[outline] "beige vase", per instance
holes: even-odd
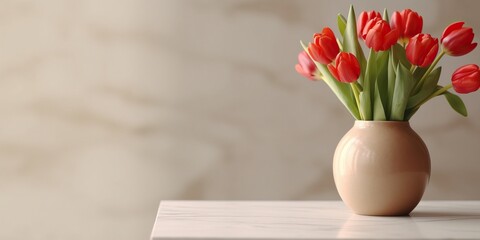
[[[427,147],[420,137],[411,128],[409,122],[395,121],[356,121],[353,127],[340,141],[335,152],[333,164],[333,170],[336,187],[342,199],[355,213],[363,215],[393,216],[400,215],[407,215],[414,209],[421,199],[430,177],[430,159]]]

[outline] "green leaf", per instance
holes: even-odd
[[[389,20],[389,17],[387,9],[385,7],[383,14],[383,21],[384,19],[387,23],[391,22]]]
[[[394,61],[395,66],[399,63],[397,62],[401,62],[403,66],[405,66],[408,70],[411,66],[411,64],[408,60],[406,56],[406,52],[405,50],[400,44],[396,43],[396,44],[392,46],[392,53]]]
[[[342,14],[338,14],[337,19],[337,23],[339,31],[343,39],[344,35],[346,26],[347,22],[347,21],[343,15]]]
[[[331,74],[326,65],[317,62],[312,60],[315,64],[321,73],[323,77],[324,82],[327,84],[337,97],[352,115],[355,119],[359,120],[361,119],[358,107],[352,93],[351,87],[347,83],[343,83],[336,80]],[[308,54],[308,50],[305,44],[301,40],[301,44],[303,48]]]
[[[396,65],[394,65],[393,54],[390,53],[389,56],[388,63],[388,67],[387,71],[388,75],[388,81],[387,88],[388,95],[387,93],[388,98],[387,105],[386,103],[387,108],[386,112],[388,113],[386,117],[390,117],[391,115],[393,98],[395,87],[396,71],[395,70]],[[392,119],[387,119],[390,120]]]
[[[388,76],[387,63],[388,65],[389,55],[389,51],[381,51],[377,53],[377,57],[376,61],[378,72],[378,77],[386,80]]]
[[[428,75],[418,93],[417,93],[411,97],[410,98],[407,104],[407,109],[414,107],[427,98],[438,89],[437,85],[441,74],[441,67],[439,67],[434,70]]]
[[[367,120],[373,120],[372,107],[373,96],[376,78],[377,76],[376,62],[377,56],[376,52],[371,48],[370,52],[363,81],[363,91],[360,100],[360,106],[361,104],[360,110],[366,121]]]
[[[384,106],[381,95],[381,91],[379,86],[380,82],[383,82],[377,80],[375,86],[374,103],[373,120],[378,121],[383,121],[387,120]],[[382,81],[385,82],[387,81]]]
[[[415,108],[408,109],[405,111],[405,115],[404,117],[405,121],[409,121],[412,116],[419,110],[419,107],[415,107]]]
[[[418,111],[421,106],[425,103],[424,100],[427,100],[433,92],[426,97],[427,98],[422,99],[419,103],[414,105],[410,107],[409,108],[407,103],[407,109],[405,112],[405,119],[406,121],[410,120],[411,117]],[[434,90],[434,92],[438,91],[438,90],[442,89],[442,86],[439,85],[438,84]],[[409,100],[409,102],[412,101],[412,96]],[[417,101],[416,99],[415,101]]]
[[[417,67],[414,72],[413,75],[415,80],[418,81],[419,81],[426,72],[428,68],[425,68]]]
[[[389,110],[388,101],[388,66],[389,52],[391,51],[382,51],[377,53],[377,58],[376,62],[377,68],[376,85],[378,85],[380,95],[386,116],[389,116],[389,113],[388,108]]]
[[[422,90],[425,89],[431,89],[429,90],[435,91],[437,87],[441,74],[442,67],[438,67],[431,71],[430,73],[426,78],[424,81],[422,86],[420,86]]]
[[[364,91],[363,91],[359,93],[360,105],[360,111],[363,118],[362,120],[372,120],[371,101],[371,96]]]
[[[404,121],[405,112],[409,96],[413,86],[414,86],[413,77],[409,69],[400,63],[397,66],[397,73],[395,81],[395,88],[393,96],[391,116],[390,114],[390,120],[399,121]]]
[[[360,64],[361,68],[361,74],[358,80],[360,84],[363,84],[363,73],[365,73],[366,59],[362,49],[359,44],[357,35],[356,22],[355,12],[353,6],[354,5],[350,5],[349,13],[348,15],[347,22],[343,38],[343,51],[353,53],[357,58]]]
[[[447,91],[443,94],[446,98],[451,107],[458,113],[465,117],[469,116],[465,105],[461,98],[455,94],[451,93]]]

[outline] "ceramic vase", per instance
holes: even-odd
[[[338,191],[344,203],[356,213],[362,215],[390,216],[407,215],[414,209],[421,199],[430,177],[430,159],[427,147],[419,136],[406,121],[356,121],[353,126],[340,141],[334,154],[333,169],[335,183]]]

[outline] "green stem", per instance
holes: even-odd
[[[431,99],[444,93],[450,89],[451,87],[452,89],[452,85],[451,83],[445,86],[440,89],[439,89],[433,93],[428,97],[415,106],[414,108],[418,108]]]
[[[417,68],[418,67],[412,64],[410,70],[410,71],[412,74],[413,76],[413,74]]]
[[[313,75],[314,79],[317,80],[324,80],[324,76],[322,74],[318,69],[317,67],[317,69]]]
[[[423,83],[427,77],[429,75],[436,65],[440,60],[446,53],[442,48],[442,52],[438,55],[437,56],[434,61],[429,67],[425,73],[422,77],[417,83],[413,91],[413,93],[416,93],[423,84]]]
[[[363,90],[362,84],[361,86],[358,82],[359,81],[356,81],[353,83],[356,88],[358,91],[358,92],[362,92]]]
[[[354,94],[354,97],[360,114],[360,118],[362,118],[358,120],[363,120],[364,118],[364,117],[360,108],[361,108],[359,95],[360,91],[359,87],[362,87],[358,84],[357,80],[356,82],[350,84],[351,87]]]

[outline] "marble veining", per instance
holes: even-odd
[[[480,201],[422,201],[409,216],[395,217],[382,217],[362,216],[351,213],[341,201],[282,202],[258,202],[184,201],[161,201],[157,217],[152,233],[151,240],[178,239],[312,239],[480,239]]]

